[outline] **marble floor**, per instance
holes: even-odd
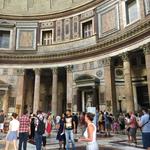
[[[126,135],[118,134],[112,134],[112,136],[110,137],[106,137],[102,135],[98,134],[97,137],[97,141],[99,145],[100,148],[98,149],[103,150],[143,150],[142,147],[141,137],[139,134],[137,138],[138,139],[137,142],[138,142],[137,146],[133,145],[129,145],[127,141],[127,137]],[[56,137],[56,131],[53,131],[53,133],[50,138],[47,138],[47,143],[46,150],[55,150],[59,149],[58,141],[57,141],[55,137]],[[7,135],[1,134],[0,135],[0,150],[4,150],[5,142],[5,136]],[[77,150],[85,150],[86,143],[82,142],[83,143],[76,142],[76,144]],[[28,142],[28,146],[27,150],[35,150],[35,146],[32,142]],[[76,134],[75,137],[75,139],[78,139],[80,135],[81,134]],[[13,150],[12,146],[10,144],[9,149],[9,150]]]

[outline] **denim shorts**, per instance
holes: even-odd
[[[7,137],[6,135],[6,140],[9,141],[17,140],[17,131],[12,131],[8,132]]]
[[[143,146],[146,150],[149,146],[150,148],[150,132],[148,133],[143,133],[142,131],[142,138]]]

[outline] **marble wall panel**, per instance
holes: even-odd
[[[79,38],[79,16],[74,16],[73,19],[73,23],[72,21],[73,25],[72,31],[73,35],[73,39]]]
[[[97,8],[98,18],[98,26],[99,38],[100,38],[113,33],[119,30],[120,29],[119,18],[119,4],[117,3],[110,3],[109,5],[109,2],[107,6],[106,3],[103,7],[101,6]]]
[[[64,39],[66,40],[70,40],[70,25],[71,21],[70,18],[68,18],[64,20]]]
[[[17,37],[16,50],[35,50],[36,48],[36,30],[34,29],[17,29]]]
[[[54,22],[52,21],[45,21],[47,22],[42,22],[40,25],[41,28],[49,28],[50,26],[50,28],[54,27]]]
[[[86,19],[93,16],[94,14],[93,10],[89,10],[91,11],[88,11],[84,13],[81,14],[81,19],[80,17],[81,20]]]
[[[56,40],[57,42],[61,42],[62,40],[62,20],[58,20],[57,22],[56,20]]]

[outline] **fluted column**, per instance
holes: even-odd
[[[36,69],[34,70],[35,72],[35,76],[34,91],[34,98],[33,107],[33,111],[36,115],[36,113],[39,109],[40,97],[40,69]]]
[[[149,43],[145,45],[144,44],[143,48],[145,55],[146,66],[147,76],[147,83],[148,87],[149,101],[149,106],[150,104],[150,43]]]
[[[125,94],[127,105],[127,112],[135,111],[134,110],[134,106],[133,91],[132,83],[131,70],[130,62],[129,58],[128,53],[123,53],[122,55],[123,65],[124,73],[125,89]]]
[[[72,67],[70,64],[68,67],[67,65],[67,107],[68,109],[72,109],[72,105],[73,93],[73,80]]]
[[[3,98],[3,104],[2,109],[4,112],[4,114],[7,114],[8,112],[8,90],[6,90],[4,95]]]
[[[18,79],[17,84],[17,89],[16,104],[16,114],[17,112],[20,116],[23,111],[24,107],[24,70],[22,69],[18,69],[20,70],[17,70]]]
[[[115,81],[113,69],[112,62],[111,58],[107,58],[103,60],[104,69],[104,73],[105,87],[105,98],[106,102],[107,110],[108,111],[115,113],[117,109],[116,110],[117,106],[116,97],[116,92],[115,83],[114,83]]]
[[[57,108],[58,110],[57,104],[58,106],[57,92],[57,87],[58,83],[57,85],[58,80],[57,82],[58,78],[58,72],[57,68],[53,68],[52,70],[53,74],[52,85],[52,106],[51,104],[52,108],[51,108],[53,113],[54,113],[56,116],[58,111]]]

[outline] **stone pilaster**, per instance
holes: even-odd
[[[8,90],[6,90],[4,95],[3,98],[3,103],[2,110],[5,112],[3,113],[7,115],[8,113],[8,99],[9,95],[8,94]]]
[[[57,94],[57,88],[58,82],[57,84],[58,80],[57,82],[58,78],[58,72],[57,68],[53,68],[52,70],[53,74],[52,87],[52,106],[51,104],[52,108],[51,106],[52,111],[56,116],[58,112],[57,108],[58,110],[58,105],[57,107],[58,103]]]
[[[24,70],[22,69],[18,69],[20,70],[17,70],[18,79],[17,84],[17,89],[16,104],[16,113],[19,115],[21,115],[23,111],[24,107],[24,79],[25,81],[24,74]]]
[[[127,110],[125,111],[129,112],[134,111],[134,104],[133,93],[132,80],[131,73],[131,69],[129,57],[128,53],[124,53],[121,55],[123,62],[124,75],[125,89],[125,96],[127,104]]]
[[[70,65],[68,66],[67,67],[67,107],[68,109],[72,109],[72,105],[73,93],[73,79],[72,66]]]
[[[149,43],[145,45],[143,45],[143,48],[145,56],[146,65],[147,77],[148,93],[149,95],[149,105],[150,103],[150,43]]]
[[[105,87],[105,95],[106,107],[107,111],[109,111],[113,113],[116,113],[117,108],[116,95],[115,81],[113,67],[112,63],[112,59],[110,58],[105,58],[107,59],[103,59],[102,63],[103,62],[104,69],[104,73]]]
[[[36,113],[39,109],[40,97],[40,69],[36,68],[38,69],[33,70],[35,71],[35,76],[34,91],[34,98],[33,107],[33,111],[36,115]]]

